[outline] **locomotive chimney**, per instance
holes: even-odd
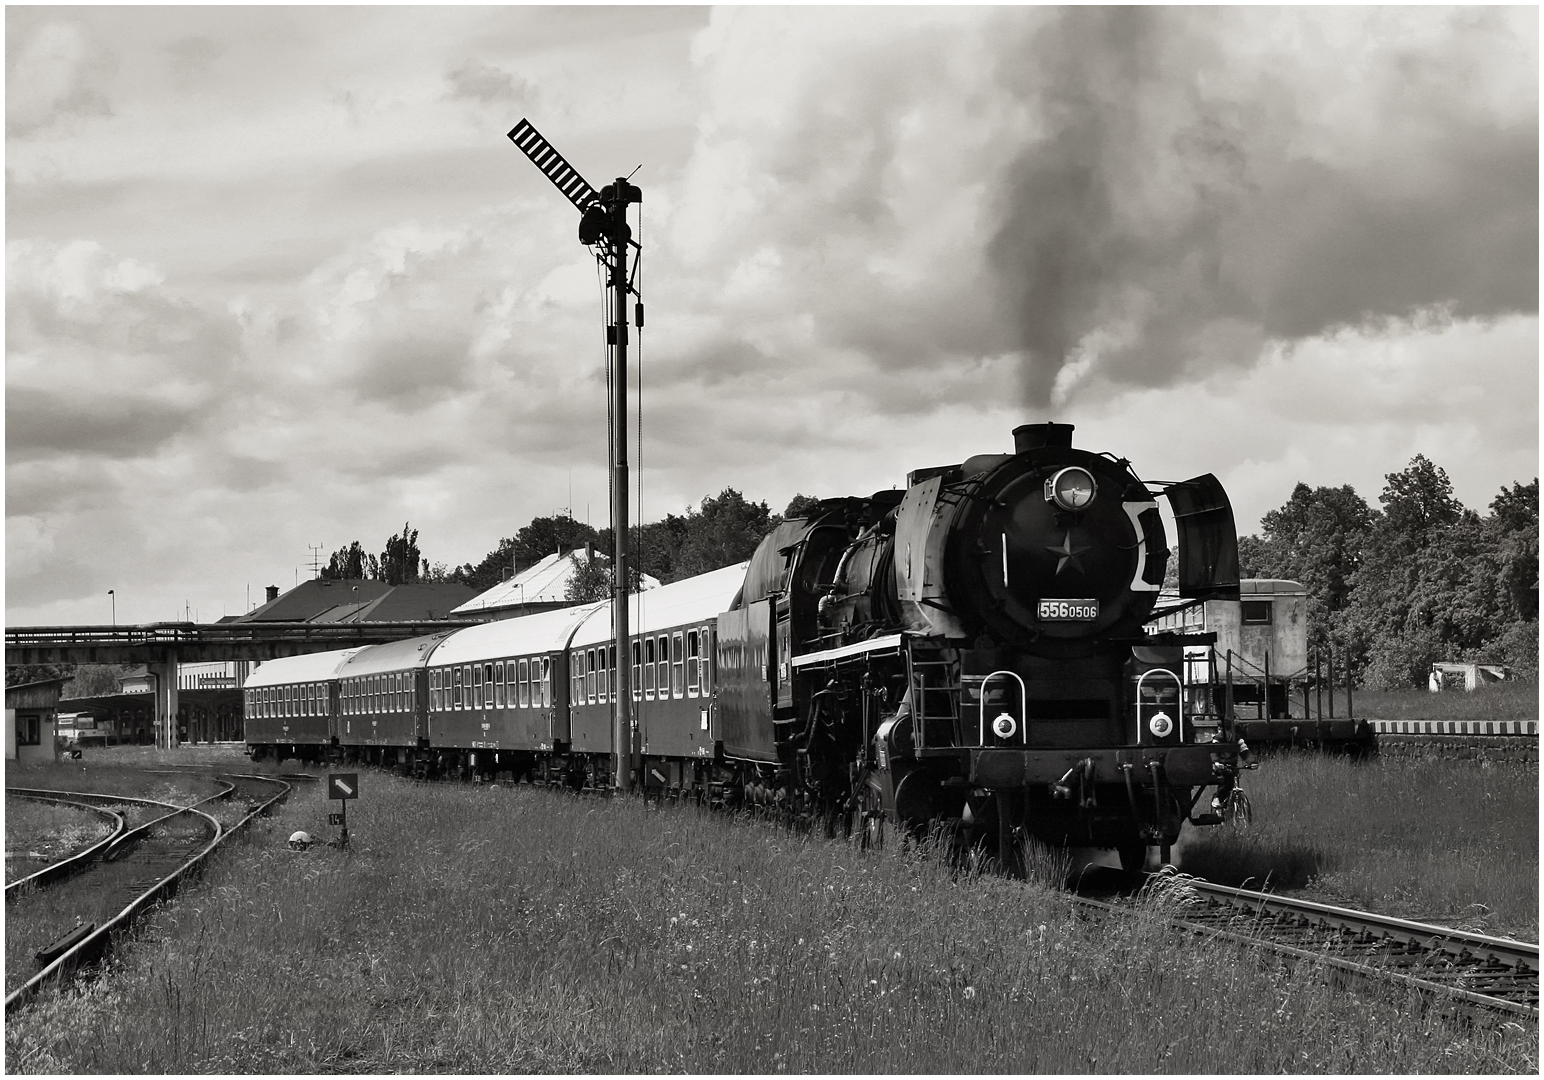
[[[1044,448],[1070,448],[1072,444],[1072,435],[1075,425],[1051,423],[1021,425],[1013,430],[1015,442],[1015,453],[1021,454],[1032,450]]]

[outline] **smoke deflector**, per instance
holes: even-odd
[[[1239,599],[1239,577],[1237,535],[1230,502],[1221,484],[1213,474],[1206,474],[1168,487],[1164,493],[1169,500],[1175,516],[1179,543],[1179,596],[1188,599]]]

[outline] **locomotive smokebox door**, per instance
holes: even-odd
[[[1179,745],[1185,736],[1182,692],[1183,648],[1135,647],[1128,668],[1127,683],[1132,702],[1135,742],[1144,745]]]

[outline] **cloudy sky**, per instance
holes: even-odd
[[[527,116],[596,187],[637,168],[647,323],[641,339],[642,516],[650,521],[730,485],[779,511],[793,494],[861,494],[903,483],[907,469],[1010,448],[1013,425],[1051,419],[1078,425],[1077,444],[1130,457],[1145,479],[1219,474],[1246,533],[1300,481],[1353,486],[1370,500],[1419,451],[1447,469],[1464,503],[1483,510],[1501,486],[1538,474],[1538,18],[1536,9],[645,8],[72,8],[6,8],[6,617],[11,624],[106,622],[113,588],[120,622],[229,615],[354,538],[376,551],[408,519],[432,562],[474,562],[533,517],[562,510],[606,524],[606,405],[600,286],[573,209],[504,135]]]

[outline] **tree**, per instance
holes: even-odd
[[[1359,565],[1362,548],[1376,515],[1351,486],[1311,488],[1299,481],[1285,505],[1264,515],[1261,522],[1263,537],[1240,538],[1240,566],[1245,576],[1289,579],[1303,583],[1309,596],[1308,611],[1311,638],[1321,644],[1328,634],[1334,613],[1345,608],[1350,590],[1349,579]]]
[[[818,497],[796,493],[790,501],[781,516],[785,520],[807,517],[810,513],[814,511],[821,501]]]
[[[1511,490],[1504,488],[1490,504],[1492,513],[1487,523],[1499,555],[1501,579],[1513,607],[1522,619],[1537,619],[1539,598],[1539,481],[1535,477],[1529,485],[1513,484]]]
[[[577,551],[568,556],[574,568],[565,587],[565,598],[577,602],[587,602],[612,598],[614,576],[612,560],[597,552],[591,558],[581,558]],[[642,573],[636,565],[629,565],[630,584],[629,593],[638,593],[642,586]]]
[[[1536,523],[1530,528],[1530,490],[1517,485],[1492,505],[1492,517],[1483,520],[1455,499],[1447,473],[1419,454],[1404,471],[1389,474],[1380,500],[1383,510],[1366,534],[1359,568],[1349,577],[1350,599],[1336,626],[1366,684],[1381,690],[1423,684],[1434,660],[1505,662],[1536,671],[1537,647],[1518,655],[1526,636],[1516,628],[1537,615],[1536,592],[1518,584],[1530,581],[1529,536],[1533,536],[1532,579],[1536,587]]]
[[[6,686],[13,686],[59,678],[67,679],[72,677],[77,665],[71,664],[39,664],[35,665],[6,665]]]
[[[750,558],[762,539],[781,520],[772,514],[766,503],[748,503],[739,491],[727,487],[716,497],[704,497],[700,512],[687,511],[685,539],[681,543],[672,571],[675,580],[713,570]]]
[[[326,580],[360,580],[379,577],[379,560],[365,551],[360,542],[356,540],[352,544],[333,553],[329,560],[328,565],[320,570],[319,576]]]
[[[613,577],[611,566],[599,557],[580,559],[575,552],[568,556],[574,568],[565,587],[565,598],[577,602],[590,602],[611,598]]]
[[[119,665],[81,664],[75,666],[72,680],[62,688],[61,699],[69,699],[110,695],[119,693],[122,678],[134,669],[134,665],[123,664]]]
[[[1406,469],[1398,473],[1385,474],[1386,485],[1380,499],[1384,509],[1388,535],[1418,542],[1436,535],[1435,530],[1457,522],[1465,509],[1453,495],[1451,482],[1444,470],[1435,465],[1422,454],[1417,454]]]
[[[392,535],[387,541],[385,550],[380,557],[377,566],[378,578],[391,585],[399,585],[419,581],[421,556],[417,543],[418,531],[405,522],[401,533]]]

